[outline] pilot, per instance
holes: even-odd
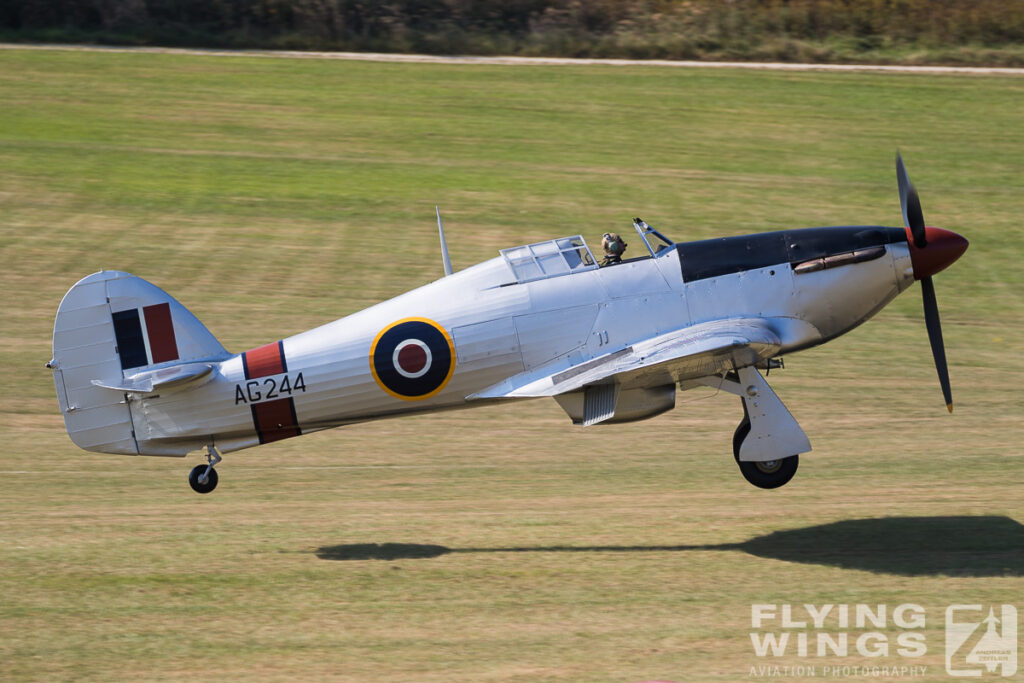
[[[604,233],[602,240],[602,247],[606,256],[599,265],[603,267],[621,262],[622,256],[627,246],[624,240],[616,233]]]

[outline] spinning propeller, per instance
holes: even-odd
[[[897,178],[904,223],[908,231],[908,240],[915,279],[921,281],[926,325],[936,367],[947,408],[951,413],[953,408],[950,385],[935,291],[932,276],[956,261],[966,250],[969,243],[965,238],[954,232],[925,225],[918,195],[907,175],[901,156],[897,153],[896,162]]]

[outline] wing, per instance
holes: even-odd
[[[736,318],[700,323],[657,336],[582,363],[573,365],[563,360],[513,376],[480,392],[470,395],[467,399],[519,398],[553,396],[577,390],[585,386],[612,380],[624,387],[659,386],[716,374],[736,368],[752,365],[777,353],[781,344],[779,337],[763,318]]]

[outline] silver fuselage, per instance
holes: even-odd
[[[871,317],[914,281],[908,244],[891,228],[864,227],[799,230],[676,245],[650,257],[631,260],[612,266],[519,283],[505,258],[495,258],[333,322],[280,341],[281,366],[257,377],[243,363],[243,353],[218,362],[205,384],[129,399],[140,454],[181,455],[213,443],[224,453],[265,442],[253,423],[259,404],[279,399],[285,386],[301,433],[413,412],[458,408],[473,404],[468,397],[514,375],[543,366],[572,366],[654,336],[701,322],[739,316],[764,318],[782,341],[780,355],[817,345],[843,334]],[[449,335],[454,354],[450,376],[436,394],[420,398],[400,397],[386,390],[374,374],[371,350],[384,329],[406,319],[433,321]]]

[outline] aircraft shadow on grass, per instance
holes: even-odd
[[[908,576],[943,575],[979,577],[1004,576],[1024,576],[1024,526],[1006,516],[944,516],[940,517],[894,517],[851,520],[774,532],[738,543],[697,545],[601,546],[562,546],[454,548],[438,545],[398,543],[336,545],[321,547],[314,552],[320,559],[337,561],[422,559],[457,553],[564,552],[621,552],[626,553],[708,551],[737,551],[764,558]]]

